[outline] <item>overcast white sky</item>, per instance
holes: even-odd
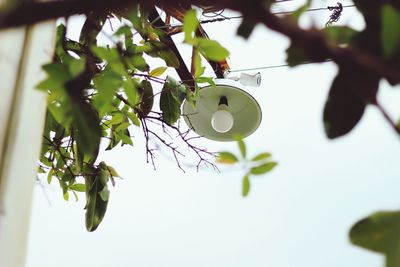
[[[248,198],[241,198],[241,171],[230,170],[221,174],[206,170],[198,173],[190,169],[184,174],[171,161],[160,154],[157,159],[157,172],[145,160],[143,139],[139,130],[134,131],[134,148],[126,147],[102,154],[101,157],[125,178],[112,189],[107,213],[97,232],[87,233],[84,224],[84,194],[78,202],[65,202],[57,185],[44,186],[52,205],[50,206],[40,186],[35,187],[27,262],[26,267],[113,266],[230,267],[257,266],[290,267],[294,266],[315,267],[382,267],[384,258],[353,246],[349,243],[347,233],[353,223],[379,209],[399,209],[400,171],[398,161],[400,150],[399,139],[374,107],[369,107],[363,119],[351,134],[333,141],[328,141],[323,132],[322,111],[331,81],[338,70],[333,63],[304,65],[295,69],[279,68],[261,71],[264,82],[260,88],[247,89],[258,100],[263,111],[263,120],[259,129],[246,140],[250,155],[269,150],[280,165],[270,174],[252,179],[252,189]],[[288,40],[259,26],[247,42],[234,34],[239,21],[230,21],[206,26],[207,32],[231,51],[231,68],[236,69],[283,64],[285,57],[284,51],[288,45]],[[395,118],[400,117],[399,93],[383,83],[379,98]],[[340,23],[350,23],[360,29],[364,23],[353,8],[346,8]],[[303,23],[315,22],[322,27],[329,16],[328,10],[308,14]],[[237,151],[236,143],[220,143],[204,140],[203,145],[212,149]],[[334,6],[337,2],[315,1],[314,7]],[[293,3],[282,3],[278,5],[284,10],[292,10]],[[189,48],[182,47],[185,54]]]

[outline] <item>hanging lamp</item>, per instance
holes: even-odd
[[[242,74],[239,78],[215,79],[216,86],[207,86],[200,89],[198,98],[195,106],[185,100],[182,110],[186,124],[198,134],[208,139],[219,141],[234,141],[236,136],[238,135],[244,138],[252,134],[259,126],[261,122],[262,114],[261,108],[255,98],[245,91],[239,83],[251,86],[259,86],[261,82],[261,77],[259,73],[255,75]],[[232,80],[239,81],[233,83]]]

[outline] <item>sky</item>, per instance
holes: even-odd
[[[258,100],[263,112],[263,120],[258,130],[245,140],[250,156],[267,150],[279,164],[275,170],[263,176],[251,178],[252,189],[247,199],[241,196],[241,179],[244,172],[239,168],[221,168],[221,173],[206,169],[197,170],[188,168],[184,174],[170,158],[161,153],[157,155],[155,172],[152,165],[146,163],[144,141],[139,129],[133,130],[134,147],[125,147],[102,153],[100,157],[108,164],[115,167],[123,178],[112,188],[107,212],[102,223],[94,233],[87,233],[84,223],[84,195],[77,201],[64,202],[58,184],[47,185],[45,181],[35,188],[26,267],[66,267],[73,266],[122,267],[126,266],[221,267],[263,266],[284,267],[300,266],[309,267],[348,267],[352,266],[383,267],[383,257],[351,245],[348,238],[348,232],[352,225],[360,219],[378,210],[399,209],[400,168],[398,163],[400,144],[397,136],[375,107],[368,107],[362,120],[349,135],[329,141],[323,131],[322,112],[331,82],[337,72],[336,66],[331,63],[305,65],[291,69],[286,67],[260,70],[263,79],[261,88],[245,88]],[[217,40],[231,52],[230,65],[233,70],[285,64],[285,50],[290,43],[287,39],[259,25],[248,41],[234,35],[240,20],[204,25],[210,37]],[[400,93],[382,81],[379,99],[394,118],[400,118]],[[308,12],[301,22],[305,26],[313,25],[323,27],[330,13],[326,11]],[[364,22],[354,8],[346,8],[339,24],[350,24],[361,30]],[[238,153],[237,143],[221,143],[203,139],[201,145],[218,151],[227,150]],[[296,0],[276,6],[277,10],[291,10],[300,3]],[[314,1],[313,7],[324,7],[337,4],[324,1]],[[180,45],[181,52],[189,59],[190,51],[188,46]],[[77,18],[71,21],[77,29],[83,19]],[[352,3],[343,1],[343,6]]]

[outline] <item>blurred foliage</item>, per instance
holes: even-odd
[[[350,132],[362,118],[367,105],[373,105],[382,111],[384,117],[399,135],[400,124],[391,119],[377,99],[380,82],[384,77],[354,63],[352,57],[344,57],[340,62],[336,62],[338,66],[338,73],[332,82],[323,113],[323,120],[326,136],[331,139],[343,136]],[[353,49],[353,56],[360,52],[372,58],[379,63],[395,69],[400,70],[400,21],[400,12],[398,3],[389,0],[371,1],[356,0],[354,3],[363,16],[367,26],[361,31],[357,31],[347,26],[332,26],[318,31],[323,32],[326,39],[332,47],[345,47]],[[399,237],[400,227],[400,220],[399,211],[388,212],[377,212],[355,224],[350,231],[350,239],[352,243],[363,248],[384,254],[386,258],[386,267],[400,266],[400,241]],[[295,66],[302,63],[313,61],[321,62],[331,59],[325,56],[324,51],[318,50],[313,51],[302,49],[293,41],[287,51],[287,61],[290,66]],[[399,80],[387,79],[390,84],[397,85]]]
[[[386,267],[393,267],[400,266],[400,211],[380,211],[382,212],[377,212],[355,224],[350,231],[350,239],[352,243],[356,245],[372,251],[384,254],[386,258]]]
[[[240,155],[235,155],[234,153],[227,151],[220,152],[217,159],[218,163],[222,164],[233,165],[237,165],[242,167],[245,172],[243,176],[242,183],[242,194],[245,198],[249,193],[251,187],[250,178],[256,177],[267,173],[271,171],[277,166],[277,162],[271,160],[272,154],[265,152],[260,153],[249,159],[247,157],[247,151],[246,144],[240,136],[238,136],[234,139],[236,139],[240,153]]]

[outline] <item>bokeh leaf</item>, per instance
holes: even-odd
[[[350,239],[353,244],[372,251],[383,253],[386,257],[386,267],[393,267],[400,266],[400,211],[381,211],[381,212],[377,212],[368,217],[357,222],[351,229],[349,235]]]
[[[370,101],[374,101],[380,80],[377,76],[358,69],[355,67],[353,68],[349,67],[345,69],[341,69],[332,84],[324,110],[323,117],[326,134],[328,138],[334,138],[345,135],[355,127],[362,117],[366,106]]]
[[[220,163],[227,164],[233,164],[239,161],[238,160],[238,159],[234,154],[230,152],[224,151],[225,152],[220,152],[218,155],[217,161]]]
[[[271,156],[271,154],[266,152],[262,152],[264,153],[261,153],[252,158],[251,162],[252,161],[259,161],[270,158]]]
[[[250,169],[250,173],[256,175],[261,175],[266,173],[270,171],[276,167],[277,165],[277,163],[275,162],[269,162],[262,164],[258,166],[254,167]]]
[[[246,146],[242,138],[238,137],[236,137],[236,138],[239,148],[241,155],[244,158],[246,158]]]
[[[217,41],[207,39],[203,38],[199,38],[198,40],[197,38],[196,46],[199,51],[207,58],[211,60],[217,61],[221,61],[226,59],[229,55],[229,51],[218,43]]]
[[[194,37],[193,33],[197,30],[199,23],[196,14],[196,10],[193,9],[186,12],[183,23],[183,29],[185,36],[185,41],[189,43],[191,43]]]
[[[246,175],[243,177],[242,184],[242,196],[245,197],[247,196],[250,190],[250,181],[248,175]]]
[[[256,25],[256,24],[254,21],[246,19],[243,19],[243,20],[239,26],[237,30],[237,35],[241,36],[245,39],[248,39],[251,34],[253,31]]]
[[[83,104],[83,102],[78,105],[74,105],[74,108],[72,109],[74,117],[74,122],[76,129],[76,136],[77,148],[87,157],[94,161],[97,157],[99,150],[101,135],[102,133],[100,125],[100,121],[98,116],[94,110],[87,103]]]
[[[397,26],[400,25],[400,12],[395,8],[388,4],[385,4],[382,9],[382,16],[381,14],[382,20],[381,41],[384,57],[388,57],[392,56],[395,51],[399,48],[400,40],[400,28]]]

